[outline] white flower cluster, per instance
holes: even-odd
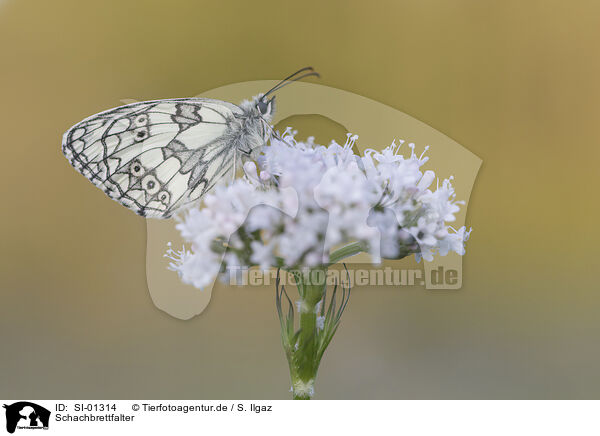
[[[169,267],[178,272],[184,282],[201,288],[211,283],[219,272],[254,265],[267,269],[273,266],[312,267],[328,263],[330,251],[344,243],[359,242],[377,261],[381,258],[400,258],[412,253],[429,261],[437,253],[443,256],[451,250],[464,255],[464,242],[471,232],[462,227],[457,231],[448,226],[459,208],[450,180],[445,180],[434,190],[429,189],[436,177],[432,171],[421,172],[421,168],[429,158],[414,153],[414,144],[408,144],[411,154],[406,157],[399,153],[400,145],[394,143],[381,152],[369,149],[360,157],[351,150],[357,136],[350,136],[343,146],[333,142],[328,146],[315,145],[312,139],[298,143],[289,129],[280,140],[274,137],[258,159],[258,165],[248,161],[244,166],[245,177],[218,187],[204,197],[203,205],[186,212],[177,226],[185,241],[191,244],[191,250],[174,251],[170,247],[167,256],[173,260]]]

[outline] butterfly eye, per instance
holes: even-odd
[[[139,126],[145,126],[148,120],[147,115],[139,115],[135,120],[135,124]]]
[[[145,172],[144,168],[139,160],[135,160],[131,163],[130,167],[130,171],[132,175],[136,177],[140,177],[144,175]]]
[[[148,133],[147,129],[143,128],[139,128],[134,131],[135,139],[136,141],[140,141],[146,139],[148,135]]]
[[[158,194],[158,198],[163,204],[168,205],[170,198],[170,194],[166,191],[163,190]]]
[[[141,183],[144,190],[148,193],[152,195],[158,193],[161,187],[160,184],[156,178],[152,175],[147,175],[142,179],[142,183]]]
[[[268,101],[262,100],[263,99],[259,100],[256,106],[262,116],[270,114],[272,111],[272,99]]]

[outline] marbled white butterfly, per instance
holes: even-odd
[[[273,131],[270,125],[275,109],[275,97],[268,96],[287,84],[305,77],[319,75],[310,67],[306,67],[285,78],[269,91],[239,105],[223,101],[203,98],[180,98],[133,103],[96,114],[74,125],[63,135],[62,150],[73,167],[109,196],[140,215],[153,218],[168,218],[187,205],[197,200],[214,186],[219,179],[229,175],[234,176],[243,156],[255,159]]]

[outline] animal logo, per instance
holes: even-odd
[[[51,411],[35,403],[25,401],[21,401],[8,405],[2,405],[6,410],[6,429],[8,433],[14,433],[17,428],[34,429],[48,429]]]

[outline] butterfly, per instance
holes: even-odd
[[[110,197],[140,215],[149,218],[168,218],[195,202],[214,187],[217,182],[227,176],[235,177],[236,170],[244,158],[256,159],[262,148],[274,133],[270,123],[275,111],[275,96],[268,97],[287,84],[309,76],[320,76],[310,67],[305,67],[282,80],[270,90],[238,105],[219,100],[203,98],[179,98],[139,102],[122,106],[93,115],[72,126],[63,136],[62,151],[73,167]]]

